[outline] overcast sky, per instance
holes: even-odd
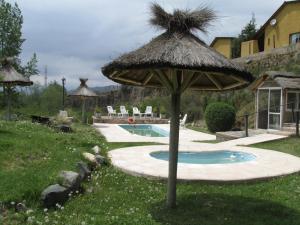
[[[100,68],[106,63],[123,53],[132,50],[144,44],[160,33],[149,25],[148,19],[150,15],[149,6],[152,0],[19,0],[15,1],[9,0],[9,2],[17,2],[24,16],[23,35],[26,41],[23,45],[23,52],[21,58],[25,63],[33,54],[37,52],[39,69],[43,78],[45,64],[48,68],[48,81],[59,80],[64,76],[67,80],[67,88],[71,89],[79,85],[78,77],[84,77],[89,78],[88,86],[104,86],[114,84],[102,75]],[[251,17],[254,12],[258,26],[262,25],[275,11],[283,2],[283,0],[207,0],[203,1],[195,0],[155,0],[170,12],[175,8],[193,9],[204,3],[216,10],[219,18],[210,29],[209,35],[198,35],[209,44],[215,36],[236,36]]]

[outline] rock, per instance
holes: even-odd
[[[67,133],[72,132],[72,130],[70,126],[68,125],[59,125],[58,128],[61,132]]]
[[[18,212],[23,212],[27,211],[27,208],[24,203],[17,203],[15,207],[15,211]]]
[[[85,152],[82,154],[83,156],[89,163],[90,164],[95,167],[95,166],[99,165],[96,160],[96,159],[95,155],[94,155],[90,153]]]
[[[96,163],[95,155],[94,155],[90,153],[85,152],[82,154],[84,158],[88,161],[92,163]]]
[[[63,204],[68,198],[68,189],[58,184],[54,184],[54,185],[49,186],[42,192],[41,196],[41,200],[42,200],[45,207],[47,208],[54,207],[57,203],[59,204]]]
[[[71,190],[77,190],[80,186],[81,179],[79,174],[75,172],[71,171],[61,171],[59,175],[59,184]]]
[[[95,145],[97,146],[95,146],[91,149],[93,150],[95,154],[100,154],[100,150],[101,150],[99,146]]]
[[[77,164],[77,168],[79,173],[79,175],[82,181],[83,180],[84,180],[91,175],[91,171],[88,167],[86,163],[82,162],[78,162]]]
[[[104,157],[100,155],[96,155],[95,158],[98,164],[103,165],[107,165],[108,163],[107,159]]]

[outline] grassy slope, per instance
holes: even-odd
[[[220,225],[269,225],[293,225],[300,224],[300,179],[298,175],[293,175],[264,182],[248,184],[215,185],[194,183],[178,185],[178,208],[170,212],[164,207],[166,187],[165,183],[127,175],[110,167],[101,168],[86,185],[86,193],[68,201],[65,205],[63,210],[43,212],[38,203],[37,198],[42,188],[52,182],[60,169],[73,169],[74,162],[78,161],[80,152],[88,149],[95,144],[99,144],[104,141],[91,129],[86,127],[77,127],[77,133],[64,135],[58,134],[47,128],[26,123],[10,124],[0,122],[1,126],[0,141],[0,164],[1,168],[0,187],[0,199],[16,200],[17,196],[28,201],[28,205],[35,211],[30,215],[35,217],[34,222],[38,221],[45,225],[49,219],[49,224],[86,224],[174,224],[181,225],[185,224]],[[259,147],[272,148],[278,150],[290,151],[294,154],[300,156],[300,149],[299,140],[291,139],[286,141],[261,144]],[[4,224],[23,224],[28,215],[22,214],[15,214],[10,209],[5,215]],[[109,148],[125,147],[132,144],[110,144]],[[18,191],[12,190],[14,180],[18,182]],[[23,184],[24,180],[19,178],[20,174],[31,181]],[[69,153],[68,147],[79,149],[74,153]],[[45,150],[51,159],[43,160]],[[31,134],[39,137],[38,141],[32,141]],[[24,165],[19,169],[15,164]],[[35,160],[29,160],[31,154]],[[21,153],[21,160],[17,159]],[[2,179],[6,180],[3,186]],[[32,194],[31,188],[35,190]],[[11,167],[10,171],[6,167]]]
[[[95,144],[102,144],[101,138],[98,137],[93,130],[82,127],[75,127],[75,130],[80,129],[81,132],[77,132],[73,134],[68,134],[58,133],[47,127],[26,122],[10,123],[4,122],[0,122],[0,134],[1,138],[0,151],[0,178],[1,182],[0,191],[0,198],[3,202],[24,199],[27,201],[34,201],[38,199],[42,188],[55,181],[58,173],[61,169],[70,170],[74,170],[77,161],[81,159],[81,152],[91,147]]]

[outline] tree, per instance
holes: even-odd
[[[0,0],[0,58],[13,57],[14,59],[14,67],[20,72],[27,76],[33,75],[38,73],[37,66],[37,58],[36,54],[33,54],[32,58],[25,66],[21,66],[21,61],[19,58],[19,56],[22,51],[22,45],[25,40],[22,36],[22,32],[23,18],[21,11],[16,3],[13,5],[9,3],[4,0]]]
[[[13,5],[9,3],[4,0],[0,0],[0,60],[7,58],[13,58],[13,66],[17,71],[26,76],[29,77],[39,72],[37,68],[37,58],[35,53],[25,67],[21,65],[21,61],[19,58],[19,56],[22,51],[22,45],[25,40],[22,36],[22,31],[23,17],[21,11],[16,3]],[[16,92],[14,87],[3,87],[3,95],[8,94],[7,89],[12,93]],[[0,68],[2,66],[0,63]]]
[[[5,2],[4,0],[0,0],[0,54],[1,58],[4,57],[13,57],[18,56],[21,52],[21,47],[25,39],[22,38],[22,30],[21,32],[23,21],[23,17],[19,8],[17,4],[13,6],[9,3]]]
[[[44,112],[48,112],[49,114],[53,114],[59,111],[60,108],[61,110],[61,106],[62,102],[61,103],[62,95],[62,86],[55,82],[51,83],[50,83],[46,89],[45,88],[41,95],[41,108]]]
[[[242,30],[241,32],[236,39],[234,39],[233,43],[232,54],[232,58],[237,58],[241,56],[241,44],[242,42],[251,40],[251,39],[255,34],[257,32],[255,15],[253,13],[251,19]]]
[[[249,23],[247,24],[246,25],[241,32],[241,35],[240,33],[239,38],[243,41],[247,41],[251,39],[255,34],[257,32],[256,25],[256,21],[255,16],[256,15],[252,14],[252,17]]]
[[[25,67],[23,67],[24,72],[23,73],[26,77],[30,77],[31,75],[35,75],[39,73],[39,71],[37,67],[38,60],[37,59],[36,53],[34,53],[31,59],[27,63]]]

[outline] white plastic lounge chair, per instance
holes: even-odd
[[[116,115],[116,111],[114,110],[113,110],[112,106],[107,106],[108,114],[109,117],[115,116]]]
[[[186,119],[187,119],[187,115],[186,113],[181,121],[180,119],[180,127],[185,127]]]
[[[145,111],[146,112],[141,114],[146,117],[150,116],[152,118],[153,117],[152,106],[147,106]]]
[[[128,117],[129,113],[128,115],[128,111],[127,111],[125,106],[120,106],[120,113],[118,113],[118,117]]]
[[[133,117],[139,116],[140,118],[141,116],[141,114],[138,108],[137,107],[133,107]]]

